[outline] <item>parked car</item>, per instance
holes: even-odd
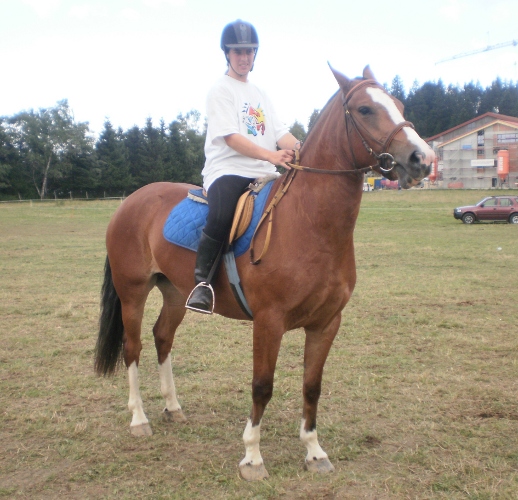
[[[453,212],[454,218],[461,220],[466,224],[471,224],[478,221],[507,221],[513,224],[518,224],[518,196],[491,196],[483,199],[475,205],[459,207],[455,208]]]

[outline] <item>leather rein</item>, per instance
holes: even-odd
[[[307,172],[331,174],[331,175],[350,174],[363,174],[377,167],[384,173],[388,173],[395,167],[396,163],[395,158],[387,151],[396,135],[405,127],[415,128],[412,122],[406,121],[399,123],[389,135],[385,142],[378,140],[363,126],[364,134],[361,132],[360,126],[354,118],[350,111],[348,104],[351,98],[355,92],[366,86],[376,86],[382,88],[377,81],[370,79],[361,81],[357,84],[343,97],[342,95],[345,114],[346,136],[350,138],[350,129],[351,125],[360,138],[364,147],[370,155],[375,157],[378,161],[376,165],[360,168],[355,168],[351,170],[334,170],[306,167],[300,165],[300,151],[295,149],[295,162],[286,164],[291,168]],[[370,139],[381,146],[381,153],[376,153],[366,140],[363,134],[367,135]],[[351,141],[349,140],[349,147],[353,165],[356,166],[356,159],[351,145]],[[390,160],[390,167],[386,168],[384,165]]]

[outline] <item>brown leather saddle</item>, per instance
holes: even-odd
[[[228,243],[231,244],[242,236],[248,228],[251,222],[253,214],[256,195],[271,181],[276,179],[278,176],[273,175],[256,179],[239,198],[235,211],[233,221],[229,235]],[[208,203],[204,189],[201,196],[192,191],[189,192],[188,197],[201,203]]]

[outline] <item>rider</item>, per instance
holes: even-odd
[[[231,228],[234,213],[239,197],[256,178],[276,173],[276,165],[289,168],[286,163],[292,161],[298,141],[278,118],[268,97],[256,86],[248,81],[248,74],[253,68],[259,44],[256,30],[251,24],[238,19],[224,27],[221,39],[221,48],[224,52],[228,68],[224,76],[218,80],[209,92],[207,99],[207,117],[208,125],[205,146],[206,162],[202,171],[203,186],[207,193],[209,214],[199,243],[194,276],[196,286],[187,300],[186,307],[199,312],[211,314],[214,306],[214,297],[211,281],[216,271]]]

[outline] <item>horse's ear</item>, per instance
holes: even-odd
[[[351,81],[344,75],[334,69],[328,61],[328,64],[333,74],[339,85],[341,89],[348,88],[350,85]]]
[[[365,79],[369,79],[376,80],[376,79],[369,65],[368,65],[364,68],[363,72],[363,76]]]

